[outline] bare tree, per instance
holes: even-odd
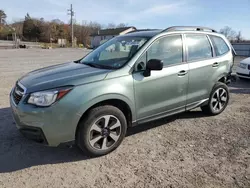
[[[118,28],[123,28],[128,26],[128,24],[122,23],[119,24],[115,27]]]
[[[55,19],[51,20],[52,23],[59,24],[64,24],[62,23],[64,22],[59,19]]]
[[[243,38],[240,30],[236,36],[237,43],[238,42],[239,42],[243,40]]]
[[[116,25],[114,23],[110,23],[107,25],[107,29],[112,29],[116,28]]]
[[[89,27],[94,30],[100,30],[102,27],[102,25],[96,22],[94,22],[90,21],[88,25],[87,23],[88,27]]]
[[[235,31],[231,28],[227,26],[226,26],[220,30],[220,33],[224,35],[230,40],[235,40],[236,36],[236,31]]]

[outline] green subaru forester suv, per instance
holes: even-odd
[[[85,155],[98,156],[104,155],[114,150],[120,145],[126,134],[127,128],[133,126],[200,107],[206,113],[212,115],[220,114],[227,106],[229,98],[229,93],[227,85],[230,81],[232,67],[235,53],[229,41],[223,36],[212,29],[201,27],[183,27],[179,26],[161,30],[138,31],[115,37],[106,42],[80,60],[48,67],[31,72],[21,78],[17,81],[10,94],[10,102],[13,114],[17,127],[25,137],[50,146],[55,146],[74,141],[80,149],[84,151]]]

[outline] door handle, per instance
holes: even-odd
[[[183,76],[187,74],[188,72],[184,70],[183,70],[179,72],[178,75],[179,76]]]
[[[220,65],[218,64],[220,63],[216,62],[214,63],[213,63],[212,67],[218,67]]]

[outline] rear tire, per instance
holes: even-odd
[[[77,131],[76,138],[76,142],[79,148],[88,156],[96,157],[108,154],[114,150],[120,145],[124,138],[126,134],[127,128],[127,122],[125,117],[121,110],[113,106],[105,105],[106,106],[101,106],[91,109],[86,116],[80,123]]]
[[[217,115],[223,112],[227,106],[229,101],[229,91],[227,85],[223,83],[217,83],[214,87],[210,95],[209,101],[207,105],[201,107],[202,111],[207,114],[210,115]]]

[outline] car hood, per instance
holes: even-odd
[[[241,61],[241,63],[250,64],[250,57],[248,58],[247,58]]]
[[[20,83],[26,87],[26,89],[27,93],[59,87],[72,85],[76,85],[103,80],[106,77],[107,73],[111,72],[113,70],[95,68],[82,64],[71,62],[67,63],[66,63],[47,67],[33,71],[25,75],[21,78],[19,80]]]

